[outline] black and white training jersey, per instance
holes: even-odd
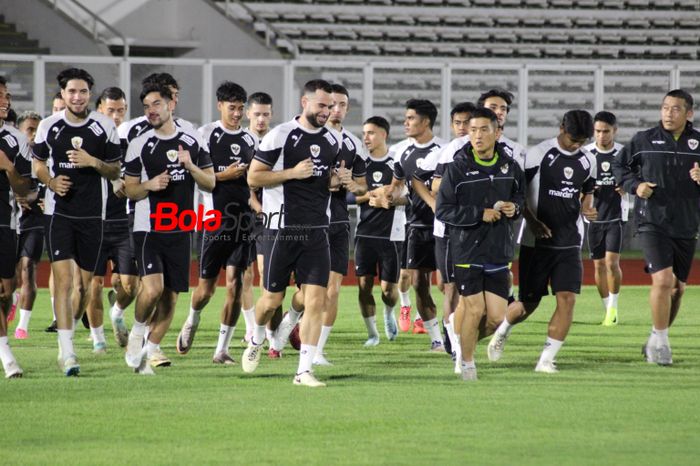
[[[19,175],[27,178],[31,177],[31,159],[29,143],[25,135],[15,128],[4,122],[0,128],[0,149],[14,166]],[[16,217],[14,197],[7,173],[4,171],[0,171],[0,227],[12,228],[16,228]]]
[[[594,156],[583,148],[573,153],[563,150],[559,145],[556,137],[544,141],[527,152],[525,171],[527,183],[527,205],[539,220],[551,230],[552,238],[535,238],[526,220],[521,244],[532,247],[536,246],[557,249],[580,247],[583,239],[583,225],[581,219],[581,196],[593,193],[596,179],[596,165]]]
[[[178,147],[182,146],[184,150],[189,151],[192,162],[202,169],[211,167],[212,163],[206,145],[202,140],[198,132],[190,129],[178,128],[173,135],[166,137],[157,134],[154,130],[150,130],[135,139],[130,143],[125,160],[125,174],[129,176],[138,177],[142,183],[159,175],[167,170],[170,175],[170,180],[166,189],[159,191],[152,191],[144,198],[136,202],[134,217],[134,231],[155,231],[155,220],[150,215],[156,212],[160,203],[172,203],[176,205],[179,212],[186,210],[193,210],[193,201],[195,181],[191,174],[178,162]],[[180,228],[175,228],[169,232],[180,232]]]
[[[32,178],[31,183],[30,192],[34,192],[37,193],[37,198],[29,204],[29,209],[26,210],[18,206],[17,225],[17,232],[20,233],[32,230],[43,230],[45,222],[44,219],[44,215],[39,203],[44,199],[46,191],[46,186],[38,182],[37,178]]]
[[[119,125],[118,130],[122,150],[126,153],[128,145],[132,140],[150,130],[153,128],[144,114],[142,116],[126,121]],[[176,126],[181,129],[196,130],[196,126],[192,123],[181,118],[173,117],[173,120]]]
[[[630,200],[630,195],[626,193],[621,195],[616,190],[617,184],[612,169],[614,161],[623,147],[623,145],[615,142],[612,149],[608,151],[603,151],[597,147],[596,143],[591,143],[584,148],[594,155],[596,162],[596,182],[594,194],[595,197],[594,204],[597,210],[597,219],[591,223],[607,223],[621,221],[626,222],[628,219]]]
[[[44,213],[48,215],[58,215],[74,218],[99,218],[104,219],[106,206],[108,183],[94,168],[78,168],[68,160],[67,151],[82,148],[89,154],[106,163],[120,162],[121,154],[117,130],[112,119],[98,112],[92,111],[83,122],[77,124],[67,121],[64,110],[42,120],[38,127],[33,148],[33,155],[37,160],[46,161],[51,177],[62,175],[68,176],[72,185],[66,195],[59,196],[49,189],[46,193]]]
[[[274,230],[288,227],[297,228],[319,228],[328,227],[330,220],[330,197],[329,184],[332,171],[336,165],[341,142],[335,132],[324,127],[312,131],[301,126],[297,119],[276,126],[263,139],[254,159],[270,167],[272,171],[280,171],[293,168],[301,161],[311,158],[314,167],[312,176],[303,180],[293,179],[273,187],[263,188],[263,211],[267,220],[266,228]]]
[[[405,241],[405,225],[406,221],[405,206],[396,206],[388,209],[372,207],[366,202],[359,205],[356,237],[362,237],[384,239],[394,241]],[[380,158],[375,158],[369,155],[363,160],[365,167],[365,177],[368,191],[391,184],[394,172],[394,155],[390,150],[386,155]]]
[[[249,166],[252,161],[258,147],[258,138],[242,127],[235,131],[225,129],[219,120],[200,127],[199,132],[204,142],[208,147],[215,173],[225,171],[232,163],[243,163]],[[212,193],[204,193],[205,205],[211,202],[213,208],[221,212],[224,219],[232,218],[241,213],[252,211],[249,206],[250,192],[245,172],[241,177],[232,180],[218,181]]]
[[[366,172],[364,160],[368,155],[361,141],[354,135],[344,128],[340,133],[342,140],[340,152],[337,159],[336,168],[340,167],[343,161],[345,168],[352,170],[352,177],[364,177]],[[331,224],[338,223],[349,223],[349,218],[347,199],[347,191],[343,186],[340,189],[331,193]]]
[[[394,167],[394,178],[405,181],[409,191],[409,196],[411,204],[410,214],[408,220],[408,224],[413,227],[422,228],[433,228],[434,220],[434,215],[432,210],[412,188],[412,183],[418,181],[414,179],[414,174],[423,167],[424,160],[432,153],[437,153],[444,144],[444,141],[436,137],[424,144],[418,144],[413,140],[409,140],[403,144],[395,146],[396,150],[396,157]],[[429,189],[432,179],[432,172],[422,180]]]

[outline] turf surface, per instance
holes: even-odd
[[[239,366],[223,367],[210,363],[217,336],[220,292],[204,312],[193,350],[184,358],[174,351],[175,339],[187,312],[188,295],[181,296],[172,331],[162,345],[174,366],[156,370],[156,377],[137,376],[128,370],[108,328],[108,355],[92,356],[86,330],[79,328],[75,340],[82,371],[79,378],[65,378],[56,367],[56,335],[42,332],[49,322],[46,290],[41,290],[30,326],[30,340],[9,340],[26,374],[22,380],[0,380],[2,464],[150,464],[484,464],[495,465],[534,464],[698,464],[700,357],[698,339],[700,288],[689,287],[679,319],[671,332],[675,366],[664,368],[644,363],[639,351],[650,326],[646,287],[625,287],[620,298],[620,326],[601,328],[602,306],[593,288],[585,289],[577,304],[574,327],[558,357],[559,375],[533,373],[554,303],[549,298],[529,320],[515,329],[500,363],[491,364],[486,360],[484,340],[478,347],[477,359],[480,381],[466,385],[452,371],[452,364],[447,354],[430,354],[427,335],[401,334],[395,343],[383,340],[377,348],[362,348],[366,335],[356,304],[356,290],[345,286],[341,296],[341,314],[326,349],[334,367],[316,369],[317,376],[330,386],[314,390],[291,385],[297,362],[296,351],[288,349],[281,360],[263,360],[256,374],[244,375]],[[239,343],[244,328],[242,318],[232,342],[232,355],[238,361],[243,350]]]

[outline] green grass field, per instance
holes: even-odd
[[[554,302],[547,298],[532,318],[515,329],[500,363],[488,363],[485,353],[486,340],[479,344],[477,358],[480,381],[468,384],[452,373],[452,362],[446,354],[429,354],[427,336],[403,334],[394,342],[385,341],[371,350],[361,347],[367,335],[356,305],[356,290],[346,286],[341,297],[341,313],[326,350],[334,366],[315,370],[319,378],[329,384],[324,390],[292,386],[298,354],[289,348],[282,360],[263,359],[256,373],[245,376],[239,367],[214,366],[210,361],[217,337],[220,292],[204,312],[194,349],[186,356],[178,356],[174,348],[177,332],[187,313],[189,295],[182,295],[172,329],[162,347],[173,360],[173,367],[158,370],[155,377],[136,376],[125,365],[122,352],[110,338],[108,355],[93,357],[87,331],[80,327],[75,339],[82,370],[80,378],[67,378],[56,368],[56,335],[42,332],[50,320],[47,293],[42,289],[31,324],[29,341],[10,340],[16,356],[26,373],[23,379],[0,381],[2,447],[0,463],[8,465],[40,464],[65,465],[162,464],[487,464],[491,465],[552,464],[677,465],[698,463],[700,352],[698,341],[700,287],[689,287],[679,319],[671,332],[675,364],[670,369],[646,364],[639,353],[650,326],[646,287],[624,287],[620,299],[620,326],[601,328],[602,306],[593,287],[585,289],[578,302],[573,329],[558,357],[559,375],[534,374],[533,369],[542,346]],[[239,343],[244,327],[242,319],[232,342],[232,355],[238,361],[243,350]]]

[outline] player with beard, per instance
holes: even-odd
[[[411,206],[406,237],[407,247],[407,268],[412,272],[412,280],[416,296],[416,305],[430,339],[432,351],[444,351],[443,342],[436,314],[436,308],[430,292],[431,285],[430,280],[431,273],[436,270],[435,251],[435,240],[432,232],[434,225],[434,215],[429,205],[424,202],[412,186],[415,181],[413,176],[428,155],[439,150],[445,142],[434,136],[432,130],[437,114],[437,109],[433,103],[427,100],[411,99],[406,104],[404,127],[409,141],[397,151],[394,167],[395,172],[389,195],[393,199],[398,199],[404,186],[408,187]],[[393,325],[390,319],[389,326]]]
[[[30,189],[26,196],[14,195],[20,209],[18,219],[18,257],[17,274],[21,280],[21,289],[16,303],[20,308],[20,314],[17,326],[14,333],[16,339],[28,339],[28,328],[37,292],[36,275],[36,268],[43,254],[44,234],[44,221],[40,203],[46,188],[32,177]],[[24,112],[18,116],[18,128],[28,139],[30,148],[34,145],[34,141],[41,116],[34,112]]]
[[[338,311],[338,300],[343,278],[347,273],[349,257],[349,216],[347,204],[347,191],[359,196],[366,192],[365,167],[366,152],[363,147],[362,142],[342,125],[349,109],[349,93],[343,85],[332,84],[332,96],[333,104],[327,126],[337,132],[342,142],[336,168],[345,168],[342,173],[350,173],[350,177],[344,180],[343,186],[331,193],[329,237],[331,265],[327,290],[328,297],[324,311],[321,330],[313,365],[332,365],[326,358],[323,351],[336,319]],[[303,297],[300,289],[293,298],[291,311],[286,314],[277,331],[275,349],[281,350],[296,322],[293,315],[303,312]],[[295,309],[294,303],[302,304]]]
[[[548,294],[549,285],[556,298],[556,306],[549,323],[546,342],[534,371],[551,374],[558,372],[555,362],[556,355],[562,346],[572,323],[576,295],[580,293],[582,274],[581,249],[583,234],[582,215],[591,220],[595,220],[597,214],[592,202],[596,176],[595,157],[582,147],[593,134],[593,121],[589,113],[583,110],[571,110],[565,114],[557,137],[544,141],[530,150],[527,155],[525,170],[527,184],[527,208],[531,212],[526,216],[519,258],[519,300],[510,304],[505,318],[496,330],[487,348],[489,360],[494,361],[500,359],[506,341],[514,325],[527,319],[538,307],[542,297]]]
[[[125,347],[128,339],[128,331],[123,318],[124,309],[134,300],[138,284],[138,270],[136,266],[134,249],[132,239],[124,181],[121,176],[109,184],[103,239],[100,256],[92,282],[86,309],[89,320],[94,354],[103,354],[106,350],[103,323],[103,296],[104,278],[109,260],[112,265],[111,285],[114,289],[109,292],[110,310],[110,318],[115,339],[119,347]],[[109,87],[102,92],[97,101],[97,111],[113,120],[117,127],[123,123],[127,108],[125,93],[118,87]]]
[[[585,147],[596,157],[597,171],[596,188],[594,192],[595,204],[598,216],[594,222],[587,222],[588,227],[587,238],[590,255],[594,263],[596,285],[606,311],[602,326],[618,325],[618,301],[622,277],[620,263],[624,226],[628,219],[629,205],[629,197],[617,184],[612,171],[612,165],[623,146],[615,141],[617,130],[617,121],[615,115],[606,111],[600,111],[594,117],[594,132],[595,142]]]
[[[6,378],[15,378],[23,376],[23,372],[10,349],[7,333],[8,316],[14,291],[16,263],[16,231],[13,219],[13,193],[25,196],[30,189],[31,166],[30,149],[28,140],[19,130],[5,122],[11,103],[11,96],[8,91],[6,79],[0,75],[0,357]]]
[[[44,211],[47,223],[46,233],[54,281],[55,305],[59,342],[59,365],[67,376],[78,375],[80,369],[73,347],[74,318],[80,319],[80,310],[71,300],[71,288],[75,286],[73,261],[79,269],[81,285],[76,292],[80,301],[84,300],[98,260],[103,233],[103,224],[107,193],[106,180],[119,178],[121,156],[116,128],[112,120],[97,112],[89,112],[90,93],[94,80],[85,70],[73,68],[62,71],[57,77],[66,106],[66,110],[40,121],[34,147],[34,171],[38,179],[48,187]]]
[[[125,184],[127,196],[136,202],[134,218],[134,240],[141,283],[136,299],[134,324],[129,336],[125,358],[127,365],[141,372],[148,373],[147,364],[156,367],[170,366],[170,361],[159,347],[172,320],[179,293],[189,290],[189,275],[191,244],[189,231],[183,231],[182,221],[159,222],[152,214],[168,209],[180,212],[194,209],[193,198],[195,184],[205,192],[211,192],[215,185],[215,175],[205,142],[196,131],[176,126],[172,116],[175,105],[170,89],[160,83],[147,83],[140,95],[151,129],[131,142],[125,160]],[[151,330],[142,349],[147,324],[152,315]]]
[[[338,188],[341,178],[346,179],[347,174],[334,174],[341,143],[336,133],[325,127],[333,104],[331,84],[322,80],[313,80],[306,83],[301,100],[302,114],[290,121],[276,127],[264,137],[248,173],[248,181],[251,186],[264,188],[263,207],[267,220],[264,241],[268,243],[264,246],[265,266],[263,284],[265,289],[256,306],[256,323],[253,337],[242,357],[242,369],[248,373],[255,371],[260,360],[265,333],[265,326],[282,301],[292,273],[302,290],[306,315],[301,324],[301,347],[299,364],[293,384],[319,388],[326,385],[317,380],[312,371],[312,364],[318,342],[331,264],[327,232],[329,224],[330,189]]]
[[[214,294],[220,270],[226,269],[226,296],[221,315],[219,338],[213,357],[213,363],[229,365],[236,364],[229,354],[229,344],[241,310],[242,276],[249,262],[250,236],[255,217],[249,205],[251,193],[246,180],[246,172],[257,148],[257,138],[241,127],[247,96],[246,92],[240,85],[227,81],[219,86],[216,93],[220,119],[199,129],[200,135],[209,149],[216,176],[216,185],[206,205],[222,213],[223,223],[216,231],[204,231],[200,253],[199,282],[192,294],[189,314],[179,333],[176,346],[179,354],[186,354],[191,349],[202,311]]]

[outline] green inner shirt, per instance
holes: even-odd
[[[496,164],[498,160],[498,154],[496,151],[493,158],[487,160],[481,159],[477,153],[474,148],[472,148],[472,152],[475,159],[476,163],[482,166],[489,167],[490,167]]]

